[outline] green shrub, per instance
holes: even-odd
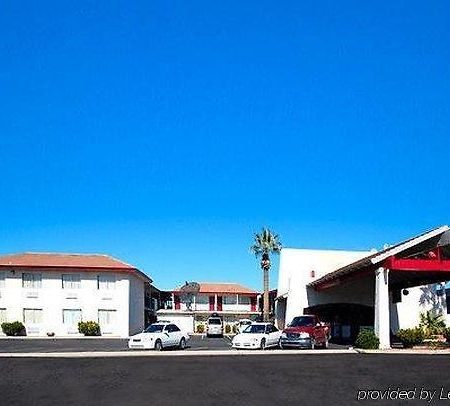
[[[233,334],[237,334],[238,332],[238,327],[235,323],[232,328]]]
[[[19,321],[9,323],[7,322],[2,323],[1,326],[3,333],[8,336],[14,336],[25,335],[26,331],[24,325]]]
[[[437,312],[430,310],[420,314],[420,321],[419,326],[423,331],[425,335],[425,338],[430,338],[434,335],[442,334],[445,328],[445,321],[443,315],[435,313]]]
[[[423,343],[425,336],[425,334],[422,328],[418,327],[414,328],[406,329],[401,329],[397,332],[397,336],[402,342],[404,347],[406,348],[410,348],[414,346],[415,345],[419,345]]]
[[[228,324],[226,324],[225,327],[225,332],[226,334],[230,334],[232,329],[230,325]]]
[[[379,347],[379,340],[378,338],[373,331],[369,330],[364,330],[360,331],[355,342],[355,346],[358,348],[365,349],[378,349]]]
[[[93,321],[89,321],[83,322],[82,321],[78,323],[78,331],[86,336],[99,336],[101,335],[100,328],[99,324],[97,322]]]
[[[196,328],[196,332],[202,334],[205,332],[205,328],[203,324],[198,324]]]
[[[449,343],[450,341],[450,327],[449,327],[445,329],[443,333],[444,336]]]

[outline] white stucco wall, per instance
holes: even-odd
[[[71,272],[67,271],[59,272],[49,271],[43,270],[29,273],[42,273],[42,287],[34,289],[22,288],[22,271],[8,271],[4,272],[6,280],[0,290],[0,308],[6,309],[7,321],[19,321],[24,322],[24,309],[43,309],[43,319],[41,324],[30,326],[26,325],[28,335],[44,336],[49,332],[54,332],[56,336],[78,336],[77,326],[68,326],[63,324],[63,309],[81,309],[83,321],[98,321],[99,310],[114,310],[114,321],[111,325],[102,327],[102,335],[114,337],[128,337],[130,328],[135,329],[143,316],[143,283],[141,295],[140,283],[137,278],[124,273],[112,272],[104,273],[115,277],[114,289],[97,289],[97,276],[102,272]],[[79,274],[81,279],[80,288],[74,289],[62,289],[62,275],[70,273]],[[130,293],[137,297],[130,302]],[[132,281],[132,288],[133,292],[130,292],[130,281]],[[132,320],[133,326],[128,322]]]

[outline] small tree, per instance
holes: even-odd
[[[428,311],[420,314],[420,321],[419,326],[424,332],[426,338],[427,338],[433,335],[442,334],[445,328],[445,322],[443,316],[439,314],[432,310]]]

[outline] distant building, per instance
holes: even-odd
[[[127,337],[142,330],[146,324],[155,318],[155,313],[161,302],[158,290],[150,284],[153,280],[135,267],[107,255],[58,254],[54,253],[26,253],[0,256],[0,322],[22,321],[29,336],[45,336],[49,333],[53,333],[57,336],[78,336],[78,321],[99,321],[102,335],[114,337]]]
[[[185,329],[191,332],[195,331],[197,325],[205,322],[208,317],[213,313],[217,313],[222,317],[225,324],[232,324],[239,320],[244,318],[257,319],[259,312],[257,306],[259,293],[251,289],[235,283],[200,283],[200,290],[192,299],[192,303],[188,303],[179,287],[171,292],[172,301],[166,304],[165,309],[158,310],[157,315],[159,320],[169,320],[177,323]]]

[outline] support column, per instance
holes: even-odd
[[[374,330],[380,341],[379,349],[386,349],[390,348],[390,326],[389,303],[389,269],[381,267],[375,271],[375,317]]]

